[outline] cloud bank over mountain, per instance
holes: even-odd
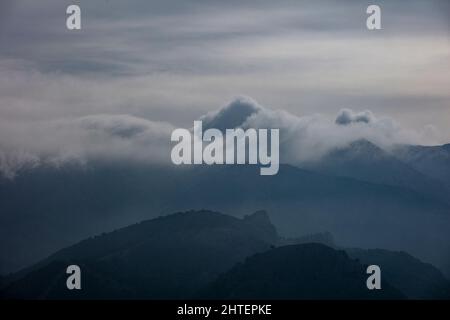
[[[12,179],[18,170],[43,165],[59,166],[71,162],[84,164],[91,160],[110,160],[137,161],[153,164],[170,163],[170,135],[176,126],[166,122],[160,122],[124,114],[96,114],[87,116],[67,118],[48,121],[37,121],[27,126],[18,126],[4,122],[0,128],[0,169],[3,174]],[[239,96],[218,110],[207,113],[199,118],[204,124],[204,128],[218,128],[222,130],[229,128],[280,128],[280,162],[297,165],[305,161],[315,161],[334,148],[343,147],[358,139],[367,139],[384,148],[388,148],[396,144],[435,144],[437,140],[436,134],[428,128],[417,131],[406,130],[394,119],[386,117],[376,117],[371,111],[355,112],[349,109],[342,109],[334,119],[323,114],[307,115],[300,117],[284,111],[263,107],[250,97]]]
[[[281,162],[292,164],[299,164],[304,161],[312,161],[317,160],[333,148],[343,147],[356,140],[363,139],[369,140],[383,148],[389,148],[396,144],[412,144],[427,145],[438,144],[438,135],[432,127],[428,126],[416,131],[406,129],[397,121],[389,117],[377,117],[370,111],[355,112],[349,109],[341,109],[334,119],[322,114],[306,115],[300,117],[284,111],[265,108],[249,97],[238,97],[220,110],[211,113],[201,118],[206,123],[206,127],[215,126],[219,128],[235,123],[240,122],[239,127],[246,128],[280,128]]]
[[[90,160],[132,160],[153,163],[166,163],[170,154],[170,134],[174,128],[170,123],[158,122],[123,114],[98,114],[89,116],[37,122],[31,126],[21,127],[10,126],[6,123],[1,126],[0,155],[0,170],[6,177],[13,178],[17,171],[23,168],[30,168],[42,165],[60,166],[69,163],[85,164]]]

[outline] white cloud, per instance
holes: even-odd
[[[378,118],[370,111],[354,112],[349,109],[342,109],[335,119],[319,114],[299,117],[282,110],[274,110],[262,107],[251,99],[240,98],[233,101],[221,110],[214,113],[215,118],[208,117],[209,123],[219,123],[226,122],[230,118],[244,118],[239,126],[245,128],[280,128],[281,162],[293,164],[300,164],[304,161],[312,161],[318,159],[332,149],[338,147],[342,147],[349,144],[353,141],[361,139],[366,139],[384,148],[389,148],[396,144],[438,144],[438,134],[433,126],[426,126],[419,130],[409,130],[402,127],[400,123],[389,117],[382,117]],[[253,110],[248,116],[246,111],[242,110]],[[242,109],[238,105],[242,103]],[[252,108],[249,104],[253,104]]]
[[[32,168],[42,165],[60,166],[70,162],[75,162],[82,165],[92,160],[103,160],[140,161],[148,163],[166,163],[170,156],[170,135],[174,127],[168,123],[152,121],[128,115],[112,114],[99,114],[75,118],[68,118],[49,121],[37,121],[24,126],[9,125],[3,122],[0,131],[1,136],[0,141],[0,171],[9,178],[13,178],[17,171],[26,168]]]

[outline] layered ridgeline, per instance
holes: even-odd
[[[450,144],[447,144],[440,146],[399,145],[394,148],[393,153],[396,157],[416,170],[436,180],[440,181],[450,188]]]
[[[206,208],[237,216],[263,208],[270,212],[272,221],[284,237],[328,231],[332,233],[338,243],[346,247],[379,248],[398,251],[402,250],[438,267],[450,277],[450,145],[426,147],[400,144],[414,139],[404,139],[401,128],[389,119],[376,118],[370,111],[356,113],[348,109],[341,110],[334,120],[313,116],[298,117],[283,111],[264,108],[249,98],[243,97],[234,100],[219,110],[200,116],[204,129],[216,128],[222,131],[239,127],[245,129],[280,128],[280,168],[275,176],[261,176],[258,165],[209,165],[175,166],[170,164],[170,137],[174,126],[125,115],[90,115],[77,120],[74,125],[82,134],[83,139],[77,135],[68,140],[77,141],[74,155],[69,143],[68,148],[51,145],[43,150],[0,149],[0,225],[0,274],[4,275],[35,263],[56,251],[88,237],[162,215],[185,210]]]
[[[109,231],[147,219],[177,211],[206,208],[237,216],[263,208],[270,212],[273,223],[284,236],[330,231],[339,243],[348,247],[379,248],[406,251],[450,274],[450,205],[439,195],[433,195],[428,192],[429,179],[421,183],[419,173],[396,185],[391,181],[382,180],[384,167],[370,166],[375,173],[357,177],[311,168],[303,169],[287,165],[281,165],[278,174],[273,176],[260,176],[258,166],[206,166],[178,167],[98,162],[80,166],[75,164],[58,167],[41,167],[19,172],[14,180],[0,179],[0,274],[7,274],[36,262],[57,250],[93,235]],[[410,188],[404,186],[407,181],[415,181]],[[375,181],[369,181],[371,177],[381,177]]]
[[[100,299],[109,298],[133,299],[239,298],[346,299],[450,298],[450,284],[437,269],[416,259],[405,253],[384,250],[336,249],[330,234],[320,234],[292,239],[280,238],[265,212],[260,211],[241,219],[215,212],[202,210],[178,213],[146,221],[89,239],[59,251],[44,260],[5,279],[0,294],[3,299]],[[370,264],[379,264],[382,271],[382,290],[367,290],[366,285],[366,267]],[[66,269],[69,264],[78,264],[82,271],[82,290],[66,290]]]
[[[450,203],[450,189],[448,189],[450,178],[450,144],[439,147],[398,146],[385,150],[367,140],[356,140],[345,147],[333,149],[324,156],[320,160],[303,164],[304,168],[333,175],[353,178],[363,181],[401,187],[413,190]],[[433,174],[437,171],[441,174]]]

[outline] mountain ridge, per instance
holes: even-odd
[[[309,298],[418,298],[448,298],[450,285],[438,270],[406,254],[382,250],[344,249],[312,242],[333,239],[329,234],[299,237],[290,242],[279,236],[266,211],[258,211],[241,219],[209,210],[191,210],[149,220],[81,241],[75,245],[60,250],[41,262],[6,278],[6,282],[0,290],[0,296],[4,299],[105,299],[124,299],[137,298],[141,299],[230,298],[255,298],[260,296],[246,296],[238,285],[234,288],[244,295],[222,295],[235,280],[221,282],[221,279],[252,260],[262,256],[268,260],[255,269],[255,276],[265,274],[274,268],[284,274],[283,285],[276,290],[250,291],[267,294],[264,298],[308,298],[307,293],[318,286]],[[365,264],[382,264],[384,288],[388,288],[387,292],[370,294],[365,287]],[[66,290],[65,285],[65,268],[71,264],[78,264],[83,271],[83,290],[79,292]],[[289,278],[289,272],[283,268],[304,270],[306,274]],[[268,286],[277,285],[278,278],[260,278]],[[413,261],[412,272],[406,271],[404,276],[402,270]],[[297,289],[287,286],[285,281],[299,283]],[[317,279],[305,286],[301,285],[305,279]],[[269,262],[274,260],[286,262],[290,266]],[[220,286],[215,293],[210,291],[218,282]],[[410,285],[411,279],[419,279],[414,287]],[[298,255],[310,258],[299,260]],[[327,291],[328,280],[332,284]],[[299,238],[306,242],[298,244]],[[289,248],[300,248],[291,252]],[[277,258],[280,249],[283,253]],[[314,274],[318,269],[320,276]],[[247,280],[256,279],[249,276]]]
[[[406,228],[400,232],[443,246],[445,242],[445,226],[450,223],[450,210],[449,206],[412,190],[312,172],[287,165],[281,165],[279,174],[270,178],[258,176],[258,168],[250,166],[195,167],[191,168],[138,167],[99,163],[96,167],[35,170],[27,174],[20,175],[13,181],[0,183],[0,253],[9,252],[8,248],[15,248],[13,254],[0,258],[9,265],[0,265],[2,273],[11,272],[39,260],[60,248],[65,247],[87,237],[171,212],[207,208],[238,216],[264,208],[273,213],[271,219],[283,235],[290,236],[300,233],[312,233],[328,230],[341,242],[348,246],[372,246],[392,248],[415,245],[415,241],[404,242],[393,247],[390,243],[404,240],[395,238],[391,240],[393,233]],[[424,224],[432,224],[428,229],[443,238],[435,240],[420,230]],[[430,250],[420,249],[419,256],[428,255]],[[396,223],[382,224],[387,219],[392,220]],[[349,226],[354,231],[347,233]],[[369,224],[380,225],[375,228]],[[374,233],[381,232],[382,236]]]

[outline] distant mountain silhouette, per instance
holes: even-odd
[[[221,166],[165,167],[103,162],[90,164],[85,167],[75,166],[66,166],[59,168],[39,168],[22,172],[12,181],[0,179],[0,274],[14,271],[41,260],[53,252],[95,234],[106,232],[163,214],[184,210],[208,208],[237,216],[263,208],[271,212],[271,218],[280,233],[287,237],[329,231],[341,245],[351,247],[375,247],[406,251],[445,270],[446,265],[450,275],[450,205],[435,198],[408,188],[364,181],[314,172],[282,164],[277,175],[268,177],[259,175],[259,168],[255,166]]]
[[[277,175],[269,178],[257,175],[257,169],[246,166],[236,167],[212,167],[209,171],[199,167],[182,202],[192,201],[193,208],[204,206],[230,213],[238,212],[243,208],[247,211],[253,211],[255,204],[271,213],[271,218],[279,233],[287,236],[316,233],[328,230],[343,247],[375,247],[396,250],[404,250],[426,261],[431,262],[450,274],[450,269],[443,268],[450,260],[450,206],[442,201],[411,189],[383,184],[366,182],[346,177],[339,177],[303,170],[284,164]],[[208,196],[200,199],[195,194],[203,193],[213,185],[215,191]],[[232,205],[227,199],[233,199]],[[220,180],[219,184],[213,183]]]
[[[220,273],[225,271],[244,258],[257,252],[266,250],[277,241],[277,235],[266,214],[261,211],[241,219],[209,211],[190,211],[153,219],[93,238],[85,240],[75,245],[59,251],[36,265],[12,276],[16,280],[6,288],[3,294],[7,297],[26,298],[115,298],[176,299],[189,297],[200,288],[211,281]],[[65,282],[65,270],[69,264],[77,264],[83,269],[84,287],[80,292],[67,290]]]
[[[305,165],[305,167],[320,172],[340,176],[354,178],[359,180],[407,188],[444,200],[450,201],[449,194],[441,180],[415,169],[412,163],[402,161],[390,152],[386,151],[367,140],[362,139],[353,142],[346,147],[334,149],[321,159],[317,161]]]
[[[397,158],[406,163],[418,171],[440,181],[447,186],[448,190],[450,190],[450,144],[446,144],[439,146],[429,146],[407,145],[398,145],[392,152]]]
[[[216,299],[400,299],[404,297],[401,293],[386,282],[382,282],[382,290],[368,290],[366,286],[367,275],[365,267],[356,261],[349,258],[345,252],[336,250],[321,244],[314,243],[279,247],[250,257],[221,276],[205,290],[202,294],[209,298]]]
[[[406,297],[411,298],[448,298],[448,281],[437,269],[405,253],[380,250],[347,249],[347,252],[317,243],[322,241],[334,246],[333,238],[330,233],[325,233],[287,239],[279,237],[266,212],[258,211],[241,219],[211,211],[204,210],[177,213],[143,222],[82,241],[75,245],[63,249],[34,265],[0,280],[0,298],[7,299],[174,299],[199,298],[249,298],[336,299],[353,298],[364,299],[381,298],[386,299]],[[367,276],[365,269],[368,264],[381,265],[383,283],[381,292],[369,292],[365,286]],[[66,287],[66,267],[71,264],[79,265],[82,271],[82,290],[69,291]]]

